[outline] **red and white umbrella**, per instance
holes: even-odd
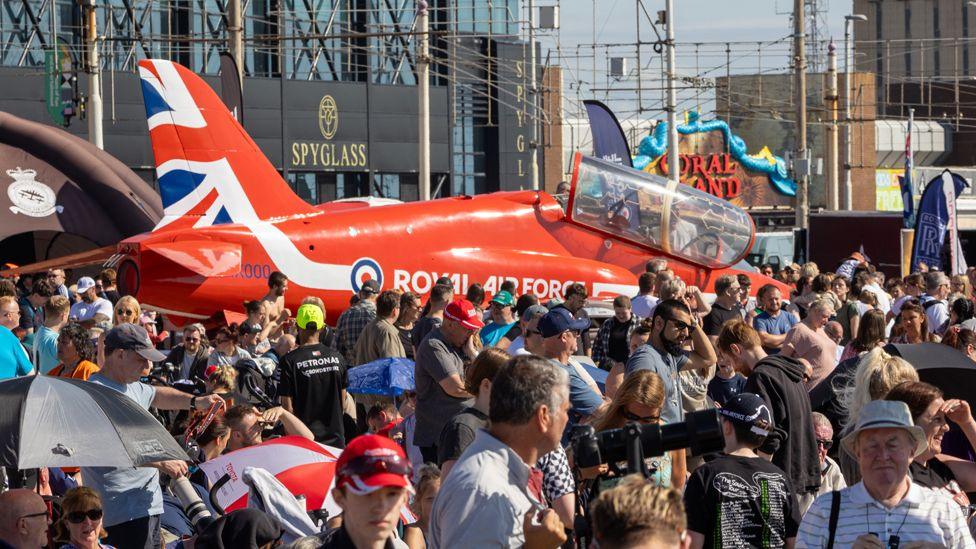
[[[335,464],[342,450],[314,442],[299,436],[287,436],[269,440],[261,444],[233,451],[199,465],[212,485],[226,474],[231,477],[216,493],[217,503],[227,512],[247,507],[249,487],[242,479],[245,467],[257,467],[265,469],[280,481],[292,495],[305,498],[306,511],[325,509],[332,517],[342,512],[333,499],[331,493],[334,486]],[[400,517],[408,524],[417,521],[404,504]]]

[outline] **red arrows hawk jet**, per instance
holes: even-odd
[[[172,316],[203,319],[220,310],[240,310],[242,300],[259,298],[267,292],[266,278],[274,271],[282,271],[290,281],[286,305],[294,310],[301,298],[311,294],[322,298],[333,323],[365,280],[376,279],[383,287],[427,293],[439,276],[450,277],[458,289],[479,281],[490,295],[506,280],[513,279],[519,293],[531,292],[543,299],[561,297],[569,283],[583,283],[592,298],[637,294],[636,280],[649,258],[667,257],[676,275],[708,292],[720,274],[744,272],[728,268],[741,260],[751,246],[755,228],[748,213],[712,196],[659,177],[576,154],[570,195],[554,196],[538,191],[499,192],[477,196],[460,196],[424,202],[390,204],[368,200],[330,203],[316,208],[297,196],[204,80],[181,65],[163,59],[139,62],[143,95],[165,216],[153,231],[121,241],[117,256],[119,291]],[[755,288],[772,280],[748,271]]]

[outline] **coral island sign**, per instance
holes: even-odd
[[[726,122],[718,120],[700,121],[697,113],[689,113],[688,122],[678,126],[681,175],[678,180],[744,208],[792,207],[797,185],[789,176],[783,159],[774,155],[765,147],[756,155],[748,155],[745,142],[732,133]],[[668,177],[667,122],[660,122],[655,127],[652,134],[642,139],[633,162],[634,168]]]

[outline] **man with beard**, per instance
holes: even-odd
[[[176,379],[192,379],[196,378],[205,379],[209,353],[209,349],[205,342],[205,329],[202,324],[194,323],[183,327],[183,338],[182,343],[175,346],[170,353],[167,361],[179,368],[179,373]]]
[[[260,300],[268,304],[267,315],[268,322],[277,320],[279,315],[284,311],[285,294],[288,290],[288,279],[286,275],[278,271],[273,271],[268,279],[269,292]]]
[[[757,298],[763,311],[753,321],[753,325],[760,338],[764,350],[769,354],[775,354],[779,352],[791,328],[798,323],[798,319],[790,312],[782,310],[782,296],[780,291],[774,284],[768,284],[758,289]]]
[[[69,319],[76,321],[88,330],[100,322],[113,320],[113,306],[109,300],[97,296],[96,282],[90,277],[82,277],[76,284],[78,294],[82,297],[80,301],[71,306],[69,314]]]
[[[682,422],[684,415],[681,400],[680,379],[679,372],[684,369],[688,370],[709,368],[717,362],[716,356],[708,337],[691,313],[687,305],[680,301],[669,299],[658,304],[653,313],[653,328],[647,343],[637,348],[630,356],[625,366],[626,376],[638,370],[651,370],[660,376],[666,388],[666,396],[661,415],[663,423]],[[686,355],[681,348],[690,337],[692,341],[692,351]]]

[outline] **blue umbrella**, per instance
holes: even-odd
[[[414,368],[414,361],[404,358],[383,358],[350,369],[348,375],[348,392],[354,394],[365,394],[398,397],[402,395],[404,391],[415,391]]]

